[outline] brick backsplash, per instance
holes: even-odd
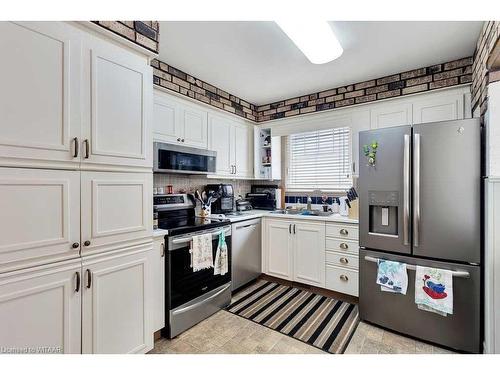
[[[225,183],[232,184],[236,198],[241,194],[243,198],[249,191],[250,193],[251,185],[265,185],[270,184],[269,181],[245,180],[217,179],[210,179],[204,176],[173,174],[160,174],[154,173],[154,187],[166,187],[168,184],[173,186],[174,193],[184,192],[193,193],[197,190],[203,191],[205,185],[210,184]],[[280,181],[273,181],[272,184],[280,185]]]
[[[472,69],[472,85],[471,89],[472,93],[472,107],[474,111],[479,106],[480,110],[480,114],[484,114],[486,109],[487,87],[492,78],[486,67],[487,60],[497,40],[500,36],[500,21],[488,21],[484,23],[480,36],[477,42],[476,49],[474,55],[474,61]]]
[[[135,43],[156,53],[159,51],[159,25],[158,21],[92,21],[92,22],[117,34]]]
[[[421,92],[472,82],[472,71],[473,57],[467,57],[453,61],[434,65],[370,80],[330,89],[298,97],[287,99],[257,107],[257,121],[261,122],[308,113],[338,108]]]
[[[163,62],[156,59],[151,62],[153,69],[153,84],[173,91],[217,108],[249,120],[256,121],[256,116],[255,105],[248,102],[212,85],[186,73]]]

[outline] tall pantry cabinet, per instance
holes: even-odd
[[[153,345],[150,310],[151,296],[150,254],[152,250],[152,143],[151,130],[152,94],[152,72],[146,51],[130,48],[82,23],[62,22],[0,22],[0,82],[0,208],[0,346],[14,352],[115,353],[148,352]]]

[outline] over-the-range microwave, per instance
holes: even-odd
[[[208,174],[215,173],[216,169],[216,152],[214,151],[200,149],[189,147],[170,144],[159,142],[154,142],[154,162],[153,171],[159,173],[173,173],[196,174]]]

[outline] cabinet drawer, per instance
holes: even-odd
[[[358,256],[348,255],[344,253],[335,252],[331,252],[327,251],[326,254],[326,263],[342,267],[352,268],[358,271],[359,265],[359,260]]]
[[[332,251],[336,251],[341,253],[345,253],[353,255],[358,255],[359,249],[359,245],[357,241],[344,240],[335,238],[331,238],[327,237],[325,243],[326,241],[326,250]]]
[[[346,269],[330,265],[326,265],[326,288],[334,291],[355,296],[358,297],[358,271]]]
[[[358,226],[341,224],[326,224],[326,236],[327,236],[357,240],[358,238]]]

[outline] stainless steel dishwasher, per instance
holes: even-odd
[[[261,218],[236,222],[232,224],[232,290],[237,289],[249,282],[257,278],[261,273]]]

